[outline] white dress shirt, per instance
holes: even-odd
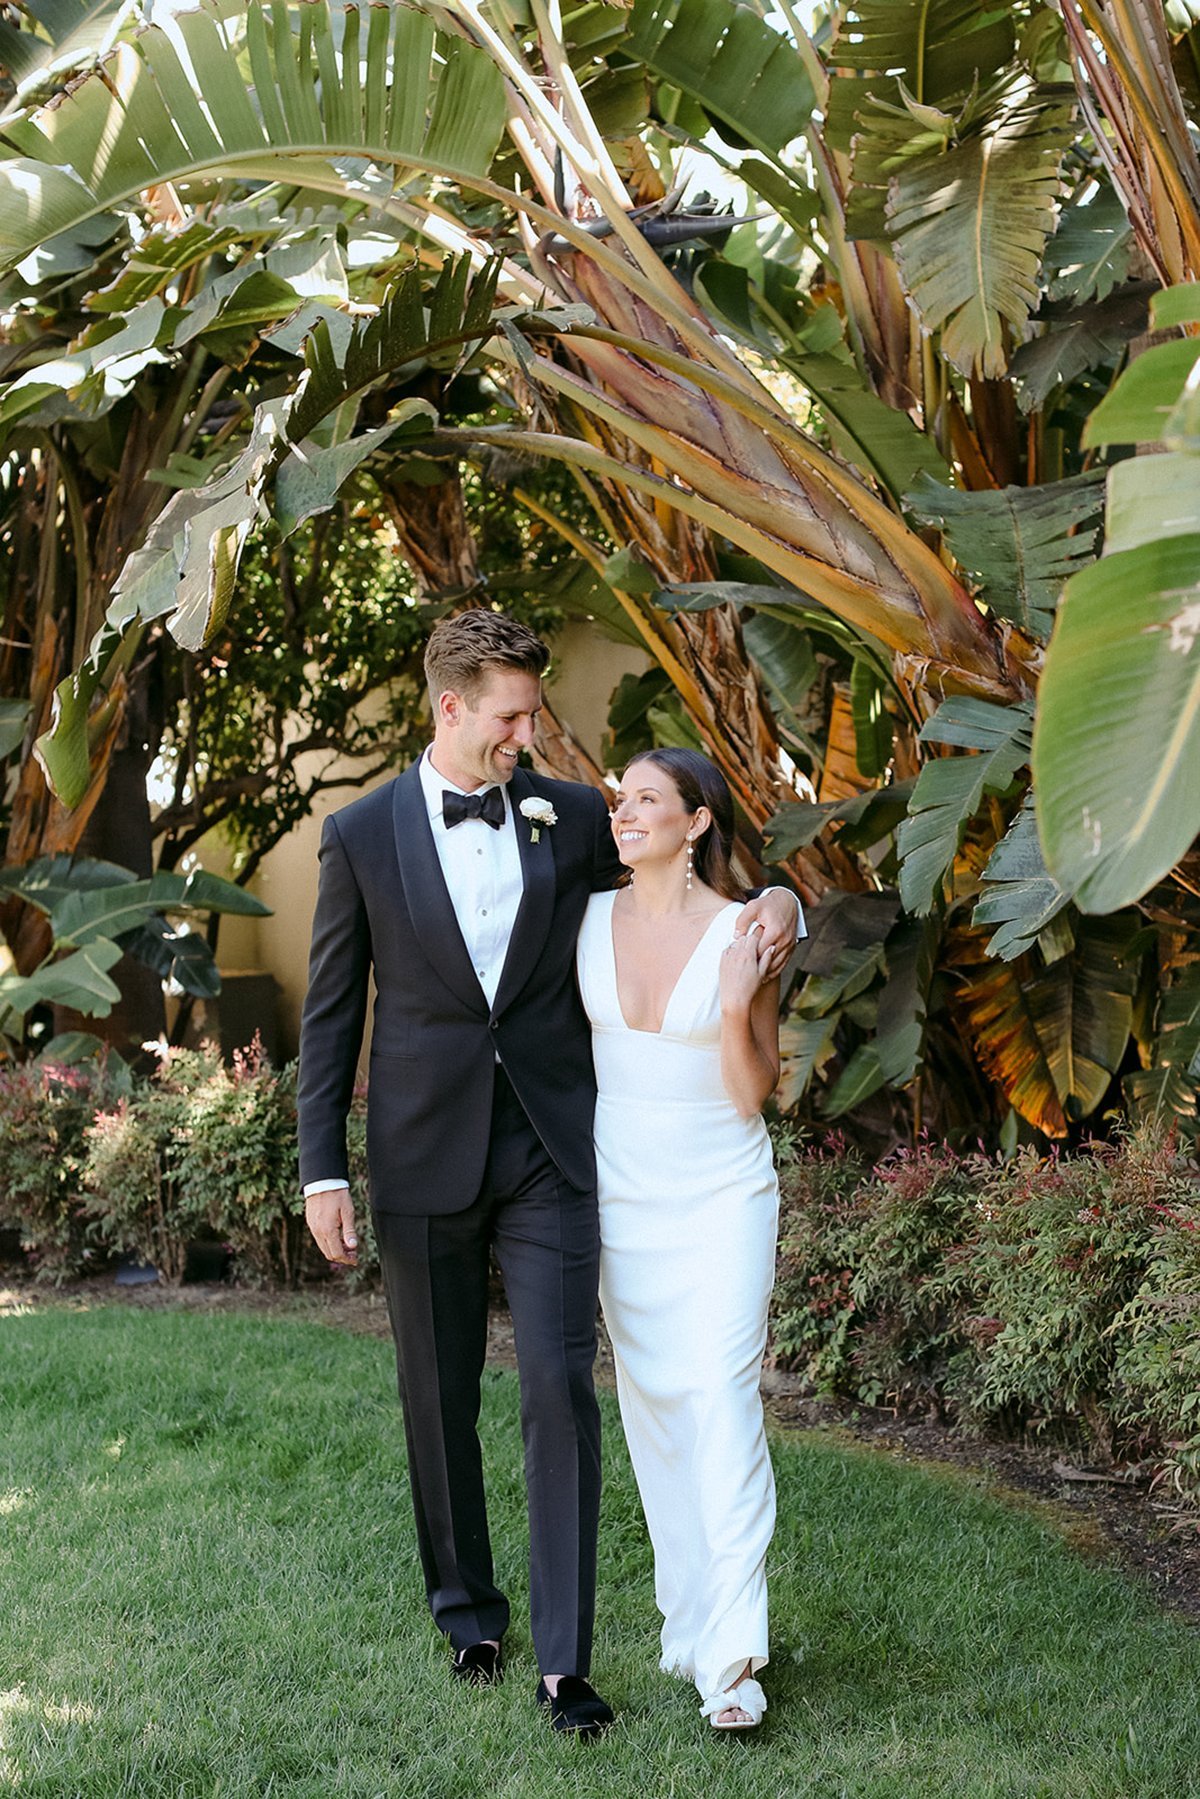
[[[500,788],[505,804],[505,824],[497,830],[481,819],[466,819],[449,829],[443,821],[443,791],[465,792],[434,769],[428,748],[418,768],[435,847],[457,921],[474,969],[489,1006],[493,1005],[523,893],[523,876],[510,796],[506,788]],[[304,1185],[304,1196],[345,1186],[345,1178],[314,1181]]]
[[[519,849],[508,788],[500,788],[505,805],[505,823],[498,831],[481,819],[467,819],[448,830],[442,818],[443,791],[464,792],[438,773],[427,750],[421,761],[419,772],[434,842],[459,928],[489,1006],[494,1000],[523,893],[523,880]]]

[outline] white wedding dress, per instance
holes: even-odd
[[[733,901],[715,916],[679,977],[657,1033],[628,1028],[620,1009],[612,931],[613,893],[591,898],[579,939],[577,963],[581,994],[592,1028],[598,1095],[595,1125],[601,1228],[601,1302],[614,1353],[622,1420],[654,1550],[656,1598],[663,1616],[662,1667],[694,1680],[703,1699],[724,1690],[749,1662],[754,1673],[768,1660],[765,1562],[775,1520],[775,1496],[758,1391],[777,1236],[778,1190],[767,1133],[761,1118],[742,1119],[724,1089],[720,1066],[719,962],[741,907]]]

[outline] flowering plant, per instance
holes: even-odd
[[[541,826],[552,827],[557,821],[557,815],[550,801],[532,795],[520,802],[520,814],[531,823],[531,842],[536,844],[539,840]]]

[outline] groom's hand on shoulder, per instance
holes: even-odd
[[[306,1221],[319,1249],[329,1262],[342,1266],[355,1266],[357,1262],[357,1239],[353,1206],[348,1186],[342,1186],[308,1195],[305,1202]]]

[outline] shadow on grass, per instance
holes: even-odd
[[[422,1603],[388,1346],[295,1321],[102,1310],[0,1318],[0,1780],[29,1795],[386,1794],[405,1799],[523,1799],[562,1794],[755,1799],[811,1794],[827,1799],[1059,1799],[1191,1792],[1200,1755],[1195,1699],[1200,1640],[1125,1578],[1084,1561],[1041,1520],[966,1488],[960,1480],[815,1437],[775,1441],[780,1521],[772,1558],[771,1711],[757,1738],[716,1739],[699,1720],[693,1690],[659,1675],[650,1558],[613,1403],[605,1399],[606,1470],[595,1681],[621,1712],[606,1742],[585,1748],[553,1737],[533,1709],[534,1668],[525,1617],[525,1520],[514,1377],[494,1373],[485,1381],[484,1420],[498,1570],[515,1603],[506,1686],[483,1694],[454,1687]]]

